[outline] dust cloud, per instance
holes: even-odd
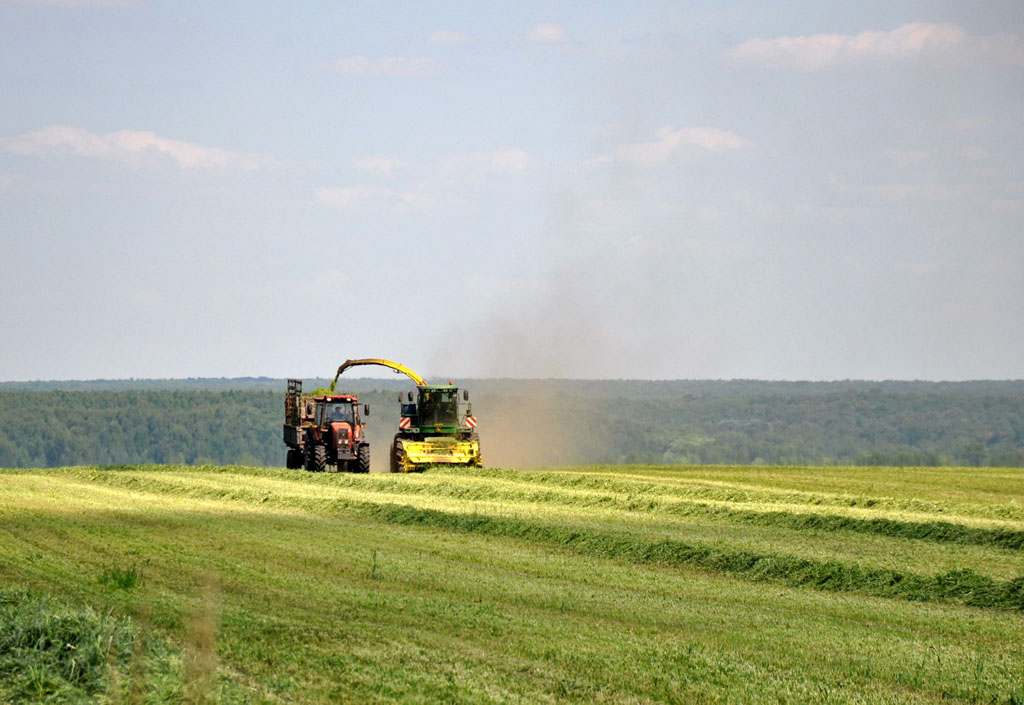
[[[489,467],[520,468],[571,464],[579,461],[579,426],[560,407],[555,398],[543,396],[509,396],[487,395],[474,404],[474,411],[480,421],[479,431],[484,464]]]
[[[611,249],[587,227],[584,204],[565,192],[547,201],[548,214],[535,257],[530,258],[529,269],[506,290],[492,298],[488,311],[445,333],[428,358],[429,369],[460,376],[501,383],[494,390],[472,396],[484,463],[490,467],[532,467],[581,463],[591,455],[587,439],[590,434],[580,414],[570,411],[577,401],[545,389],[539,380],[613,378],[628,377],[639,356],[647,358],[660,348],[647,346],[640,329],[656,314],[648,303],[654,292],[647,286],[635,286],[636,279],[645,280],[635,262],[621,256],[622,243]],[[515,380],[535,380],[531,384],[517,385]],[[458,339],[457,349],[448,343]]]
[[[579,417],[568,410],[567,399],[545,388],[542,381],[518,386],[514,380],[537,380],[612,376],[624,358],[625,350],[616,340],[613,329],[602,320],[600,300],[580,271],[566,271],[548,276],[534,292],[518,296],[485,319],[472,323],[473,336],[465,348],[464,366],[475,371],[486,389],[488,380],[502,379],[495,389],[475,394],[471,382],[462,384],[471,391],[474,415],[478,418],[482,453],[486,467],[531,467],[580,463],[586,449]],[[449,369],[454,361],[448,356]]]
[[[594,418],[614,418],[614,411],[592,410],[583,400],[547,393],[536,384],[524,385],[522,395],[512,392],[515,380],[574,379],[614,379],[695,376],[729,368],[739,347],[708,329],[707,320],[723,321],[744,308],[741,300],[749,293],[722,274],[739,271],[736,253],[717,243],[712,233],[695,222],[686,194],[651,185],[618,167],[596,174],[586,169],[563,175],[563,182],[552,187],[539,205],[546,214],[537,232],[522,233],[522,240],[529,244],[518,273],[502,283],[496,283],[483,312],[445,330],[426,359],[428,368],[454,377],[509,381],[492,395],[476,395],[474,402],[485,464],[518,467],[580,463],[596,457],[595,443],[603,447],[602,457],[614,454],[613,440],[598,438],[591,424]],[[679,211],[664,212],[665,201],[689,213],[682,226]],[[486,280],[487,270],[472,274]],[[614,407],[614,398],[600,401]],[[693,173],[689,178],[699,182],[702,177]]]

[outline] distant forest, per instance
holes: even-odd
[[[512,466],[603,463],[698,464],[774,464],[955,465],[1024,466],[1024,381],[930,382],[819,382],[606,380],[602,381],[489,379],[462,381],[471,392],[486,464]],[[0,383],[0,467],[39,467],[157,463],[283,465],[286,450],[281,440],[284,379],[221,379]],[[396,392],[412,385],[400,377],[384,380],[346,379],[344,387],[371,405],[368,427],[376,463],[382,462],[399,417]],[[323,384],[325,380],[307,380],[307,390]]]

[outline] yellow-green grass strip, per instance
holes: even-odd
[[[190,497],[202,510],[219,500],[276,507],[287,511],[331,513],[337,500],[400,504],[443,511],[563,521],[598,530],[625,533],[649,540],[669,539],[727,550],[742,550],[760,554],[776,552],[779,545],[785,545],[792,555],[823,561],[838,561],[867,568],[886,568],[923,573],[966,568],[995,579],[1012,579],[1024,573],[1024,555],[998,548],[954,544],[949,547],[879,535],[861,535],[845,532],[810,531],[770,526],[751,531],[749,526],[712,517],[688,516],[553,503],[531,502],[521,499],[466,499],[443,491],[455,480],[426,475],[402,476],[371,476],[270,472],[261,474],[231,472],[175,471],[164,467],[131,471],[85,471],[97,486],[117,485],[136,494]],[[57,473],[49,473],[46,482],[57,492],[61,482]],[[88,482],[79,471],[72,483]],[[429,494],[436,487],[442,490],[439,494]],[[110,502],[106,496],[94,501]],[[35,476],[33,482],[43,481],[43,477]]]
[[[809,587],[832,591],[849,591],[878,596],[914,600],[950,600],[977,607],[1024,610],[1024,577],[998,581],[969,569],[951,570],[936,576],[767,551],[754,551],[664,538],[660,539],[621,531],[603,530],[596,524],[536,521],[514,516],[461,512],[388,503],[386,495],[375,500],[324,498],[292,503],[294,507],[336,513],[354,511],[388,523],[438,527],[449,530],[505,537],[563,547],[575,552],[633,562],[695,567],[761,581],[772,580],[796,587]],[[127,488],[183,493],[191,497],[277,503],[282,498],[244,487],[209,487],[210,476],[190,478],[195,484],[177,485],[165,473],[143,474],[122,473],[119,477]],[[101,474],[104,480],[114,476]]]

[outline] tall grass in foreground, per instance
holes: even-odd
[[[33,595],[26,591],[0,588],[0,702],[77,702],[105,692],[108,664],[120,665],[126,663],[131,652],[132,628],[128,619],[101,614],[90,608],[73,609]]]
[[[244,702],[246,698],[227,681],[219,686],[215,681],[216,596],[211,587],[203,585],[203,596],[184,642],[184,654],[163,636],[154,635],[144,607],[141,618],[99,613],[91,607],[77,607],[22,589],[0,588],[0,703],[104,703],[138,705],[145,703],[183,703],[194,704]]]

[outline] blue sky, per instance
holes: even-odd
[[[1016,2],[665,3],[207,3],[98,0],[0,0],[0,331],[0,379],[325,375],[348,356],[389,356],[428,374],[470,376],[833,379],[1024,378],[1024,13]]]

